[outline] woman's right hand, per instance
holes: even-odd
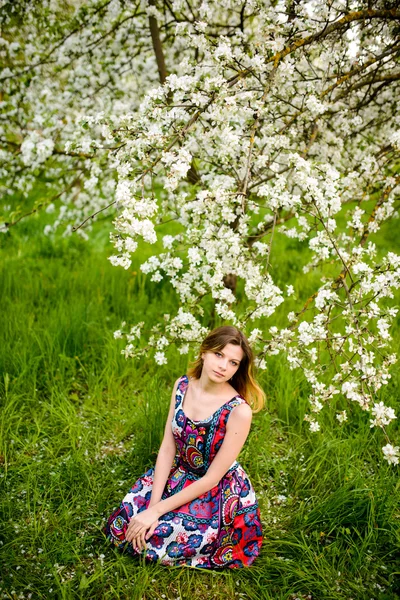
[[[128,541],[131,541],[133,547],[137,552],[141,552],[141,551],[146,549],[146,543],[148,539],[152,536],[155,530],[159,523],[157,518],[151,525],[147,531],[143,531],[139,533],[127,537]]]

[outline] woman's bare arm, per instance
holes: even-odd
[[[155,466],[155,470],[153,482],[152,491],[149,507],[150,508],[159,503],[161,499],[164,488],[169,475],[176,452],[176,446],[172,431],[171,423],[175,408],[175,397],[179,378],[175,383],[173,388],[169,411],[164,431],[164,435],[158,454]]]

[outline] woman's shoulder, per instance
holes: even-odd
[[[251,406],[247,402],[241,395],[236,395],[238,396],[234,398],[230,401],[231,411],[231,419],[233,416],[233,421],[237,420],[243,422],[247,422],[247,421],[251,422],[253,413]]]

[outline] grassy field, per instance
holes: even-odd
[[[77,237],[50,239],[41,235],[42,223],[26,220],[1,239],[0,291],[2,312],[0,340],[1,446],[1,565],[0,598],[173,600],[234,599],[392,600],[400,597],[400,488],[398,468],[386,464],[380,451],[385,442],[381,430],[370,430],[368,415],[352,405],[352,419],[341,428],[337,424],[334,411],[323,414],[323,434],[310,434],[303,418],[307,402],[307,387],[300,371],[290,371],[283,357],[271,357],[261,379],[268,397],[266,409],[254,417],[251,435],[239,459],[250,475],[260,501],[265,539],[261,555],[249,570],[206,572],[148,564],[120,555],[108,545],[102,533],[103,522],[138,476],[154,463],[161,438],[173,381],[187,370],[187,357],[178,356],[170,365],[156,368],[152,361],[127,361],[120,353],[122,342],[112,338],[121,321],[155,320],[161,309],[175,308],[176,300],[165,283],[151,284],[134,264],[127,272],[110,266],[106,258],[112,251],[106,232],[97,227],[88,243]],[[273,267],[281,283],[292,283],[300,296],[308,297],[310,282],[304,280],[298,266],[301,249],[294,240],[283,240]],[[399,369],[396,365],[390,383],[378,396],[399,412]],[[399,251],[399,237],[391,223],[377,236],[377,245]],[[391,438],[399,443],[398,420],[390,428]],[[394,351],[399,350],[398,321],[394,331]]]

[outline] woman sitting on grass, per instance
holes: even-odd
[[[124,498],[119,508],[110,517],[104,532],[117,547],[134,555],[144,554],[147,559],[169,565],[181,565],[205,568],[242,567],[251,565],[260,552],[262,537],[259,508],[253,487],[245,471],[236,460],[250,430],[252,410],[245,398],[251,399],[254,410],[260,410],[264,401],[264,393],[253,378],[253,355],[246,337],[236,327],[224,326],[212,331],[201,344],[199,356],[188,373],[177,380],[174,386],[164,436],[155,466],[138,479]]]

